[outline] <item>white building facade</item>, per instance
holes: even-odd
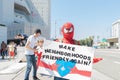
[[[120,49],[120,20],[118,20],[112,23],[112,32],[111,30],[112,34],[111,32],[111,38],[108,39],[108,40],[110,44],[110,46],[115,47]]]
[[[34,30],[37,28],[41,29],[42,31],[42,35],[48,39],[50,38],[51,27],[50,20],[50,14],[51,16],[50,12],[51,6],[50,0],[0,0],[0,24],[2,24],[6,25],[8,29],[7,31],[7,35],[8,39],[14,39],[14,36],[19,33],[24,33],[28,35],[33,34]]]
[[[5,26],[0,25],[0,44],[1,44],[3,40],[6,44],[7,42],[7,27]],[[1,45],[0,48],[1,50]]]
[[[116,38],[120,37],[120,20],[115,21],[112,25],[112,38]]]

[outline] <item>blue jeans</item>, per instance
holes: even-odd
[[[29,75],[32,67],[33,65],[33,76],[36,76],[37,70],[36,62],[35,55],[26,55],[27,65],[27,67],[25,75],[25,79],[23,80],[29,80]]]
[[[7,54],[7,50],[3,51],[1,51],[2,60],[3,58],[4,60],[4,56],[9,56]]]

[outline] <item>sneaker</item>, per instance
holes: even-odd
[[[41,80],[35,76],[34,75],[33,80]]]

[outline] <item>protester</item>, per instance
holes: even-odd
[[[63,37],[62,39],[56,39],[57,42],[60,42],[69,44],[80,45],[80,42],[73,39],[74,33],[74,25],[72,23],[68,22],[63,25],[61,30]],[[54,77],[54,80],[70,80],[68,79],[58,77]],[[95,63],[100,61],[102,58],[94,58],[93,62]]]
[[[43,52],[43,45],[44,41],[45,40],[41,39],[39,41],[38,39],[37,49],[36,47],[37,51],[36,53],[35,51],[35,53],[37,57],[37,68],[38,66]]]
[[[8,46],[9,60],[14,59],[15,53],[15,43],[14,42],[10,42],[10,44]]]
[[[25,46],[25,44],[27,40],[28,36],[26,34],[18,33],[15,37],[16,40],[17,38],[17,45],[24,46]]]
[[[2,40],[1,47],[1,55],[3,60],[5,55],[7,56],[8,55],[7,52],[7,44],[3,41]]]
[[[41,36],[41,30],[40,29],[36,29],[33,35],[30,35],[27,40],[27,42],[25,46],[25,52],[27,63],[27,67],[24,80],[29,80],[29,75],[31,71],[32,65],[33,67],[33,80],[41,80],[39,79],[38,79],[36,75],[37,75],[36,72],[37,74],[37,69],[35,56],[34,52],[38,51],[37,50],[37,49],[33,47],[37,46],[37,42],[39,39],[40,34]]]

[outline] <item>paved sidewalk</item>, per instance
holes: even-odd
[[[13,61],[9,61],[8,59],[1,59],[1,56],[0,59],[0,66],[1,64],[0,69],[1,70],[5,68],[13,63]]]
[[[12,60],[13,61],[10,61],[7,59],[2,60],[0,57],[0,71],[1,71],[6,69],[14,63],[16,62]],[[0,74],[0,80],[12,80],[12,77],[16,76],[14,75],[16,74]]]
[[[18,73],[12,80],[24,80],[24,77],[26,68],[22,69],[24,70],[20,70],[22,71]],[[41,80],[53,80],[53,77],[42,75],[39,74],[41,73],[37,73],[37,77]],[[29,77],[30,77],[30,80],[34,80],[32,78],[32,70]]]
[[[2,79],[3,80],[24,80],[24,76],[26,68],[26,64],[25,66],[26,63],[17,63],[14,61],[1,61],[0,59],[0,66],[1,64],[0,69],[0,80]],[[97,71],[93,69],[92,79],[90,80],[114,80]],[[40,75],[39,71],[37,74],[38,78],[40,78],[40,80],[53,80],[54,78],[53,77]],[[32,72],[31,70],[30,76],[30,80],[34,80],[32,78]],[[19,67],[17,67],[18,64]],[[4,69],[3,67],[4,64]]]
[[[93,69],[92,79],[90,80],[114,80],[112,79],[97,71]],[[19,74],[15,76],[12,80],[23,80],[24,79],[25,69],[25,67]],[[38,72],[37,75],[39,79],[40,77],[40,80],[54,80],[54,77],[53,77],[42,75]],[[31,70],[30,76],[30,80],[32,80],[32,72]],[[76,78],[76,80],[77,80],[77,79]],[[78,80],[79,80],[79,79],[78,78]]]

